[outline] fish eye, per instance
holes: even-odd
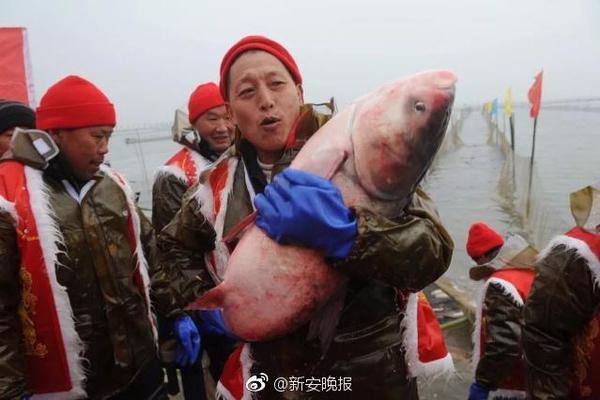
[[[426,111],[426,107],[424,103],[421,101],[416,101],[414,105],[414,110],[418,112],[422,112]]]

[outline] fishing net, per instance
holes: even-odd
[[[562,217],[563,213],[553,209],[545,199],[543,185],[539,177],[535,163],[531,167],[531,161],[529,157],[524,157],[514,153],[505,133],[488,116],[488,143],[499,147],[505,157],[505,161],[500,173],[498,184],[498,190],[501,200],[501,205],[507,217],[511,219],[512,225],[520,227],[523,234],[534,247],[541,249],[556,235],[566,232],[573,223]]]
[[[444,139],[439,149],[436,157],[438,158],[456,149],[464,144],[459,135],[465,120],[473,109],[469,108],[460,108],[454,110],[451,115],[450,119]]]

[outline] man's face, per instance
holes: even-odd
[[[207,142],[212,150],[221,153],[229,147],[233,141],[234,129],[233,124],[230,119],[225,105],[223,105],[209,110],[196,119],[193,126],[203,140]]]
[[[7,152],[10,148],[10,144],[13,134],[15,128],[10,128],[10,129],[3,131],[5,132],[0,133],[0,157]]]
[[[483,265],[487,264],[496,258],[500,251],[502,246],[500,246],[490,250],[484,254],[478,257],[473,257],[473,259],[477,265]]]
[[[494,258],[487,255],[481,255],[483,256],[475,257],[473,259],[477,265],[483,265],[488,263]]]
[[[70,165],[74,174],[78,179],[85,180],[91,179],[98,171],[104,160],[104,156],[108,153],[108,146],[109,140],[113,131],[113,127],[109,126],[98,126],[74,129],[63,129],[51,132],[52,137],[58,146],[63,157]]]
[[[232,65],[229,74],[229,106],[233,120],[244,137],[253,144],[263,162],[275,162],[286,144],[288,135],[294,123],[300,112],[300,108],[303,102],[302,88],[300,84],[295,84],[290,74],[283,64],[275,57],[265,51],[248,51],[239,56]]]

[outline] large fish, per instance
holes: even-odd
[[[432,71],[416,74],[386,85],[359,99],[334,117],[310,138],[290,166],[329,178],[340,189],[346,206],[364,206],[379,214],[390,217],[398,216],[409,202],[416,187],[429,167],[445,133],[454,97],[456,77],[449,71]],[[319,252],[303,247],[279,244],[267,237],[260,228],[251,225],[245,232],[230,257],[223,282],[190,305],[189,309],[222,308],[225,321],[234,334],[249,341],[266,340],[287,334],[310,321],[318,311],[327,309],[326,304],[344,285],[346,277],[331,267]]]

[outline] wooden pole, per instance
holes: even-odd
[[[511,144],[511,148],[514,154],[515,148],[515,140],[514,121],[514,114],[511,113],[510,117],[509,118],[510,130]]]
[[[515,154],[515,140],[514,119],[514,113],[510,113],[512,114],[509,116],[510,134],[511,141],[512,159],[512,169],[513,185],[513,189],[516,193],[516,175]]]
[[[537,117],[534,120],[533,132],[532,153],[531,151],[530,166],[529,181],[528,188],[527,205],[526,212],[526,217],[529,218],[531,202],[531,194],[532,182],[533,170],[535,150],[536,139]]]
[[[498,113],[497,109],[496,107],[495,120],[495,126],[496,137],[495,140],[497,145],[499,142],[499,130]]]
[[[538,118],[536,117],[534,120],[533,132],[533,136],[532,149],[530,163],[531,168],[533,167],[535,150],[536,138],[536,132],[537,122]]]

